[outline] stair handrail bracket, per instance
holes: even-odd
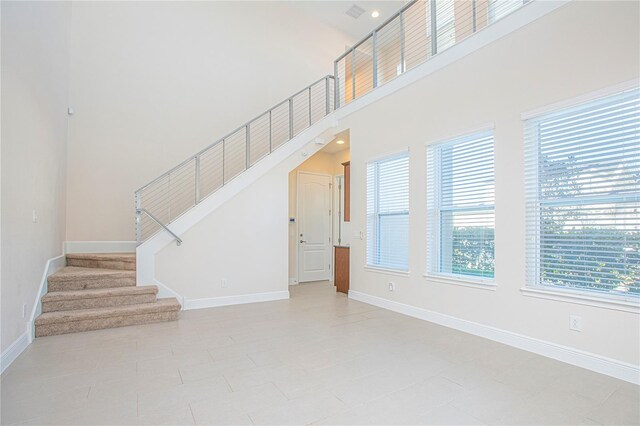
[[[169,224],[278,148],[329,114],[334,110],[335,91],[334,76],[326,75],[303,89],[254,118],[172,168],[135,191],[136,227],[136,239],[138,246],[159,231],[165,230],[170,233],[180,245],[182,240],[168,228]]]
[[[143,214],[147,215],[148,217],[156,223],[163,229],[169,233],[176,241],[177,246],[180,246],[182,243],[182,239],[165,225],[160,221],[152,214],[144,208],[136,209],[136,220],[138,224],[141,219]]]

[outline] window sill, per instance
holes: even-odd
[[[426,273],[422,275],[426,278],[426,280],[442,284],[455,285],[472,288],[494,291],[497,289],[497,285],[494,281],[490,280],[478,280],[470,279],[454,276],[438,274],[432,274]]]
[[[385,274],[391,275],[408,277],[410,273],[407,271],[398,270],[378,267],[368,265],[363,268],[367,271]]]
[[[584,305],[627,312],[638,314],[640,311],[640,303],[625,298],[606,295],[595,295],[590,293],[574,290],[567,290],[547,288],[524,287],[519,290],[524,296],[533,297],[544,299]]]

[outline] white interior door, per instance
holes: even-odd
[[[300,172],[298,176],[298,281],[303,282],[325,280],[330,280],[331,274],[331,176]]]

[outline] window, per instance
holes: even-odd
[[[409,172],[408,153],[403,154],[368,163],[367,168],[367,265],[370,266],[403,271],[408,271],[408,229],[409,207]]]
[[[481,280],[492,280],[494,276],[494,147],[493,134],[489,131],[457,139],[444,143],[432,145],[427,148],[427,183],[428,251],[427,272],[431,274],[442,274]]]
[[[631,296],[640,296],[640,90],[634,89],[615,95],[589,102],[576,107],[525,120],[527,227],[527,285]]]
[[[456,41],[455,38],[455,5],[454,0],[440,0],[435,3],[437,36],[436,38],[437,44],[437,51],[440,52],[454,45]]]
[[[523,0],[489,0],[488,9],[488,18],[490,24],[500,19],[509,14],[515,10],[519,9],[527,1]]]

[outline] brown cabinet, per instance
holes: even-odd
[[[341,164],[344,166],[344,212],[343,217],[345,222],[350,222],[350,161]]]
[[[334,246],[335,254],[334,283],[336,287],[336,291],[348,294],[349,286],[349,247],[343,246]]]

